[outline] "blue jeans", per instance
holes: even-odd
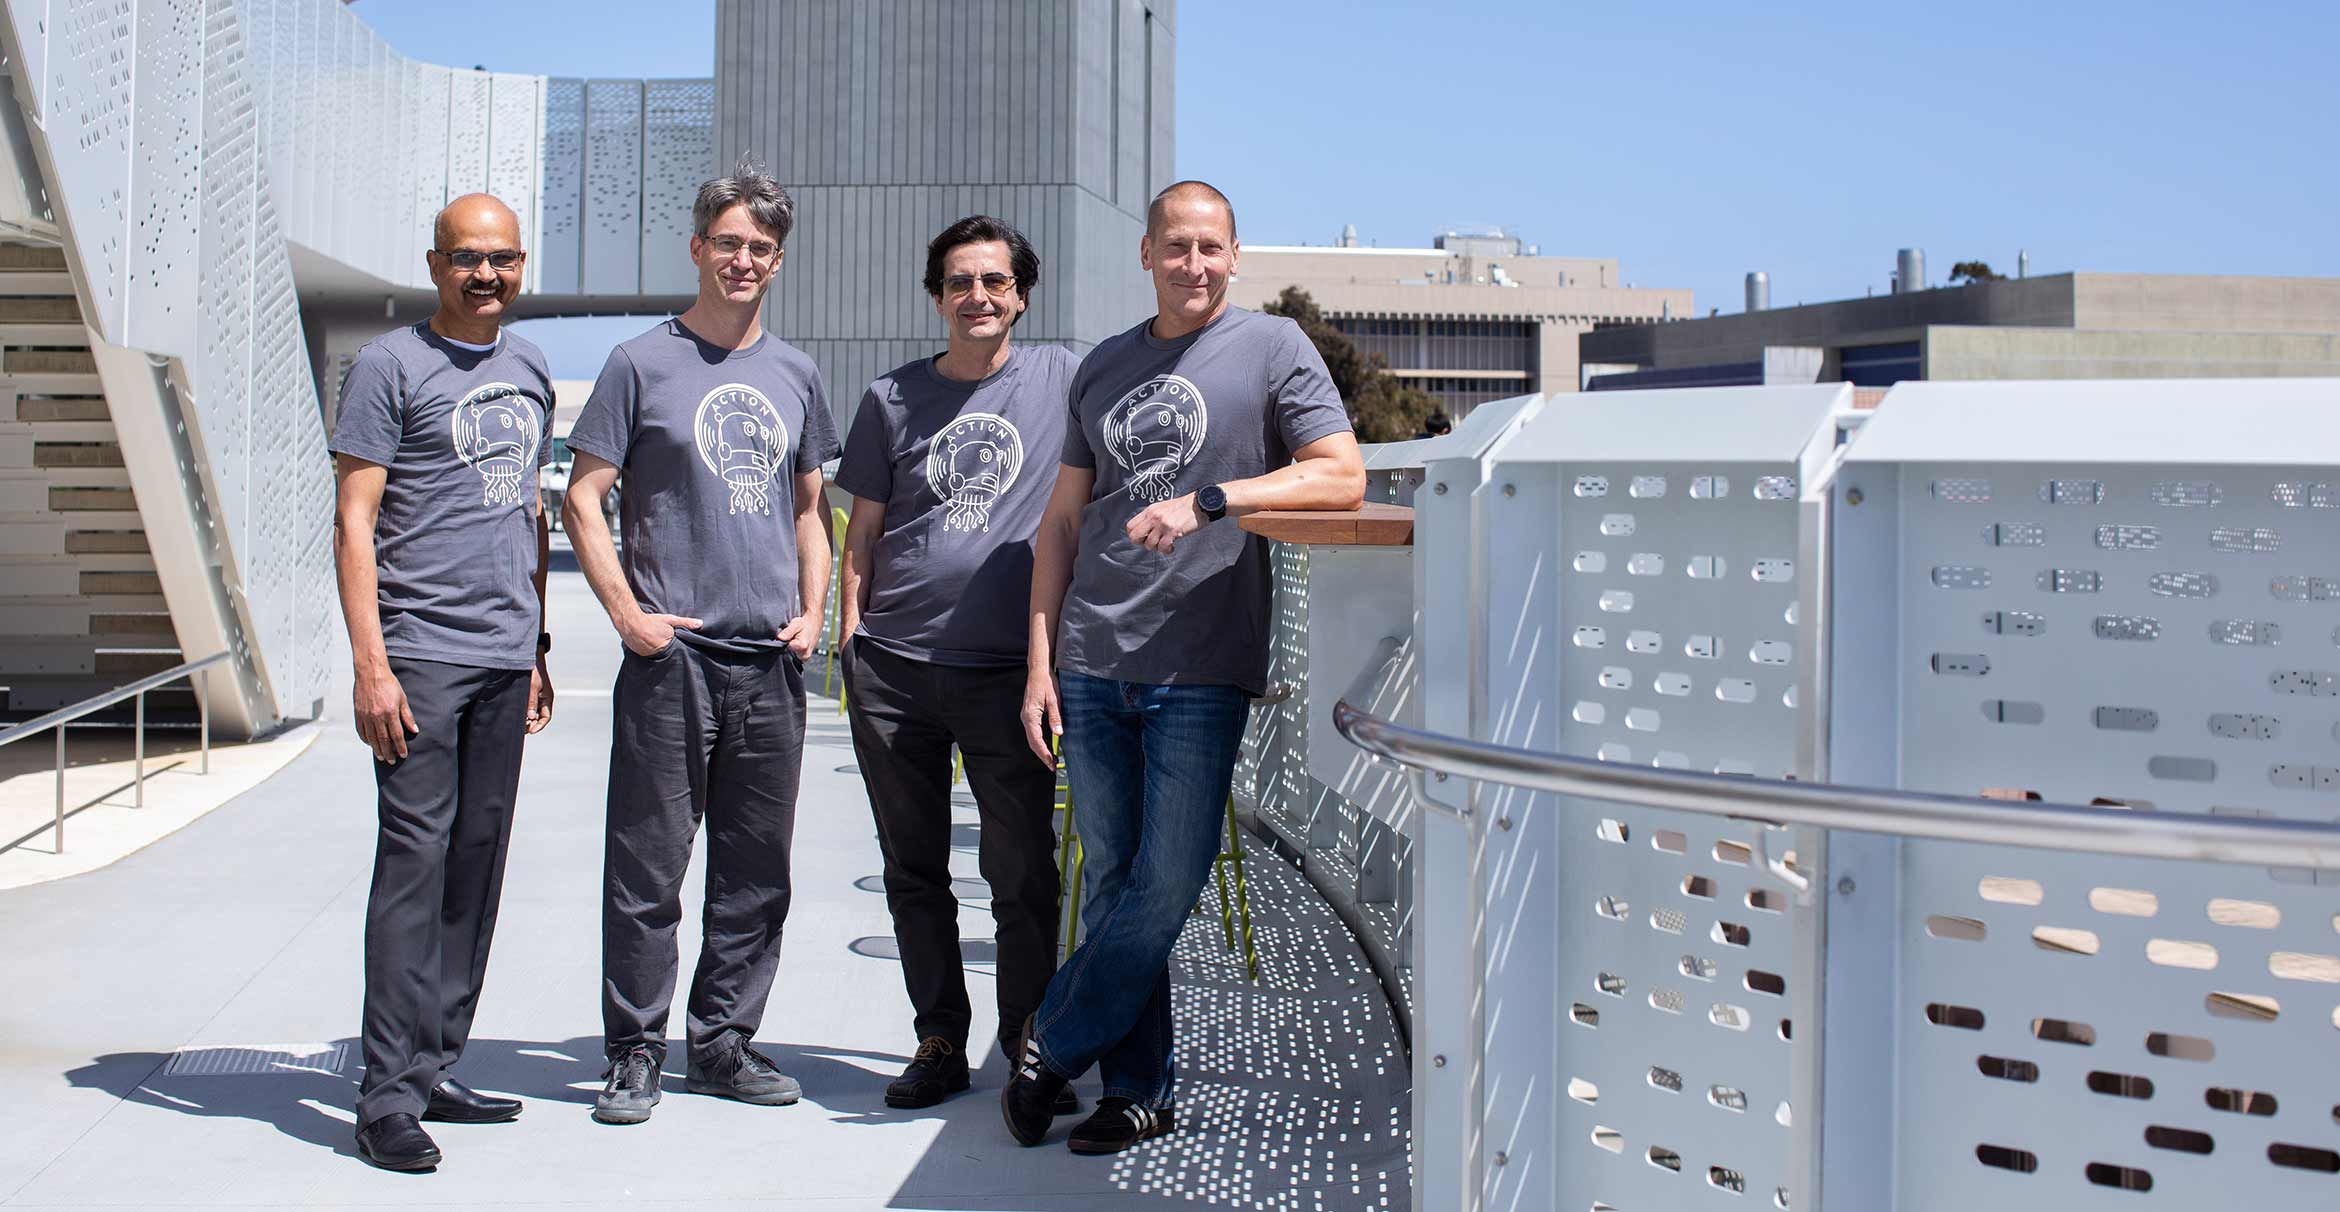
[[[1085,865],[1084,940],[1054,976],[1035,1018],[1033,1036],[1044,1065],[1069,1080],[1097,1065],[1106,1097],[1123,1097],[1156,1110],[1170,1108],[1175,1080],[1168,958],[1220,850],[1227,802],[1250,704],[1240,688],[1218,685],[1155,685],[1108,680],[1067,672],[1060,676],[1065,755]]]

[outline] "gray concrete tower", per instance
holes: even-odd
[[[825,374],[841,425],[869,380],[901,362],[940,349],[945,332],[920,286],[925,242],[951,222],[978,211],[1013,222],[1029,236],[1043,261],[1042,280],[1017,338],[1062,343],[1080,351],[1151,314],[1151,293],[1136,256],[1150,194],[1172,180],[1174,0],[903,0],[875,5],[845,0],[718,0],[715,157],[724,166],[743,153],[760,158],[796,197],[799,215],[767,316],[773,331],[809,352]]]

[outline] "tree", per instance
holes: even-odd
[[[1294,319],[1318,350],[1342,399],[1360,441],[1369,443],[1408,440],[1422,432],[1425,419],[1440,408],[1436,400],[1425,392],[1405,384],[1388,374],[1388,364],[1382,355],[1363,353],[1327,319],[1305,290],[1293,285],[1263,307],[1265,313]]]
[[[1978,261],[1962,261],[1953,265],[1950,274],[1950,282],[1963,285],[1984,282],[2005,280],[2004,275],[1994,272],[1987,262]]]

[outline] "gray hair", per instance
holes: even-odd
[[[734,205],[746,205],[752,220],[773,233],[776,243],[784,244],[793,227],[794,215],[793,199],[779,182],[754,161],[743,159],[735,167],[732,174],[708,180],[700,185],[693,207],[693,233],[704,238],[717,218]]]

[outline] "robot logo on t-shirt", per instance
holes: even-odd
[[[948,505],[943,524],[945,532],[970,534],[988,530],[994,506],[1015,482],[1026,459],[1020,433],[1013,424],[997,414],[979,412],[963,414],[934,435],[929,447],[925,471],[930,488]]]
[[[695,441],[703,462],[729,489],[729,513],[771,513],[771,486],[790,441],[784,422],[766,396],[751,386],[731,382],[709,392],[698,407],[694,422]]]
[[[1162,374],[1146,380],[1121,398],[1105,415],[1102,425],[1104,444],[1110,456],[1129,474],[1128,489],[1133,498],[1157,503],[1175,496],[1175,478],[1200,452],[1207,431],[1208,409],[1196,384],[1177,374]]]
[[[512,383],[498,382],[480,385],[455,406],[451,420],[453,449],[462,462],[478,471],[483,481],[483,505],[517,505],[521,503],[521,482],[537,453],[541,427],[538,403]]]

